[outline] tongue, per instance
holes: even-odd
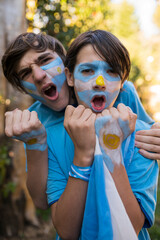
[[[98,97],[94,98],[93,102],[95,107],[102,107],[104,100],[102,97],[96,98]]]
[[[45,91],[45,94],[50,97],[52,97],[56,95],[56,88],[54,87],[53,87],[49,88],[49,89]]]

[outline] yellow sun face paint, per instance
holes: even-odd
[[[37,138],[34,138],[27,141],[28,146],[29,145],[32,145],[37,143]]]
[[[96,80],[96,84],[100,86],[104,86],[104,80],[103,76],[98,76],[98,78]]]
[[[62,71],[60,67],[57,67],[57,72],[59,73],[63,72]]]
[[[32,95],[33,91],[34,90],[29,89],[27,90],[29,94],[30,92]]]
[[[118,135],[112,134],[106,134],[108,135],[103,134],[103,142],[106,147],[110,149],[117,149],[120,143],[120,137],[116,136]]]

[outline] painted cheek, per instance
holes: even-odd
[[[27,81],[23,81],[21,82],[26,91],[30,96],[36,100],[40,101],[41,102],[45,103],[46,101],[38,92],[36,87],[33,83],[25,82]]]
[[[59,58],[57,58],[57,59],[47,65],[41,67],[42,69],[46,71],[47,76],[48,76],[57,88],[57,91],[60,93],[62,87],[66,79],[65,73],[64,70],[64,65],[61,59]]]

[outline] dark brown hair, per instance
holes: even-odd
[[[92,45],[96,53],[105,61],[111,66],[114,71],[114,72],[118,73],[121,78],[123,83],[127,78],[128,78],[131,66],[129,54],[127,50],[120,41],[119,39],[109,32],[102,30],[97,30],[93,31],[89,31],[84,33],[80,35],[74,40],[69,48],[69,49],[66,56],[65,66],[68,68],[71,73],[73,73],[76,63],[77,54],[78,54],[81,49],[82,48],[87,45],[90,44]]]
[[[47,48],[57,53],[64,63],[65,59],[66,52],[63,46],[58,40],[53,37],[41,33],[37,34],[33,33],[24,33],[19,35],[16,39],[11,42],[5,52],[2,58],[2,66],[4,74],[7,80],[15,87],[19,90],[25,92],[18,75],[17,76],[16,70],[19,63],[24,54],[31,49],[33,49],[37,52],[42,52],[46,50]]]

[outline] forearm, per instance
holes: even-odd
[[[65,189],[63,193],[57,203],[52,205],[52,217],[53,223],[59,235],[62,239],[75,239],[77,240],[80,234],[82,224],[85,205],[87,192],[88,185],[88,181],[82,180],[82,179],[69,176],[67,184]],[[87,158],[75,150],[75,155],[74,157],[73,164],[80,167],[84,167],[86,161],[87,165],[91,165],[91,158],[90,160],[90,164]]]
[[[53,223],[59,235],[62,239],[68,239],[70,240],[75,239],[77,240],[80,234],[83,217],[87,192],[88,182],[78,179],[71,177],[69,177],[68,182],[66,188],[64,192],[57,203],[54,204],[51,209],[52,209],[52,217]]]
[[[26,150],[27,156],[27,187],[34,203],[36,207],[43,209],[47,209],[48,205],[47,203],[46,188],[47,179],[48,171],[48,149],[47,149],[43,151],[33,150]]]
[[[52,217],[53,223],[59,235],[63,239],[67,239],[71,240],[73,239],[77,240],[80,234],[83,217],[88,186],[88,182],[79,178],[69,177],[66,187],[58,202],[54,203],[51,208],[52,210]],[[94,156],[95,142],[95,131],[94,126],[96,115],[92,113],[91,109],[85,109],[84,106],[79,105],[77,108],[70,106],[67,107],[65,113],[64,126],[71,138],[73,142],[74,146],[74,156],[73,165],[80,167],[87,167],[91,166]]]
[[[134,228],[137,235],[138,235],[140,231],[144,224],[145,218],[145,217],[141,209],[137,200],[132,191],[128,178],[125,168],[121,163],[120,165],[116,165],[114,166],[114,170],[112,174],[115,184],[120,196],[125,208],[128,215]]]

